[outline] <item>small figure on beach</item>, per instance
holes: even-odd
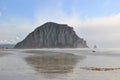
[[[94,45],[92,52],[97,52],[94,50],[98,47],[95,45]]]
[[[92,52],[97,52],[94,50],[92,50]]]

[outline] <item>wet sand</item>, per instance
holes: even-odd
[[[7,49],[0,49],[0,57],[11,54],[12,53],[6,53]]]
[[[32,65],[36,70],[36,71],[40,71],[42,73],[66,73],[73,72],[71,71],[75,68],[74,67],[77,63],[80,58],[81,60],[84,59],[84,56],[77,56],[73,54],[69,53],[58,53],[52,52],[54,53],[47,51],[39,51],[39,52],[37,51],[37,54],[35,54],[36,55],[26,57],[25,60],[26,60],[28,64]],[[35,50],[33,53],[33,54],[35,53],[36,53],[36,52]]]
[[[31,49],[29,50],[25,49],[21,50],[13,49],[14,50],[10,50],[0,51],[0,80],[119,80],[120,78],[119,73],[120,75],[119,65],[120,65],[119,61],[120,61],[120,53],[119,55],[120,50],[116,51],[109,51],[100,50],[94,53],[90,52],[92,51],[88,49],[78,50],[80,49]],[[119,56],[117,56],[118,54]]]

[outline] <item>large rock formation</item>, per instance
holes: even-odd
[[[75,48],[79,47],[83,48],[88,47],[86,43],[86,41],[81,38],[78,37],[72,27],[67,26],[69,25],[63,24],[59,24],[51,22],[48,22],[46,23],[41,26],[40,26],[37,28],[27,36],[24,40],[20,42],[15,45],[15,48]]]

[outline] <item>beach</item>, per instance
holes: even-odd
[[[120,62],[119,64],[120,58],[120,49],[96,49],[96,52],[93,53],[91,49],[78,49],[80,48],[74,49],[76,48],[70,49],[63,49],[56,48],[52,49],[12,49],[0,50],[0,80],[119,80],[120,78],[119,73],[120,75]]]

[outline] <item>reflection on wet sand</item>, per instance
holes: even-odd
[[[75,55],[70,53],[61,53],[53,54],[48,52],[44,54],[40,54],[39,56],[39,54],[31,56],[26,57],[25,60],[26,60],[28,64],[32,65],[35,69],[35,70],[40,72],[43,73],[66,73],[73,72],[71,71],[75,68],[74,67],[78,61],[79,60],[78,56]],[[84,59],[84,57],[80,56],[80,59]]]
[[[0,57],[11,54],[12,53],[7,53],[3,50],[0,50]]]

